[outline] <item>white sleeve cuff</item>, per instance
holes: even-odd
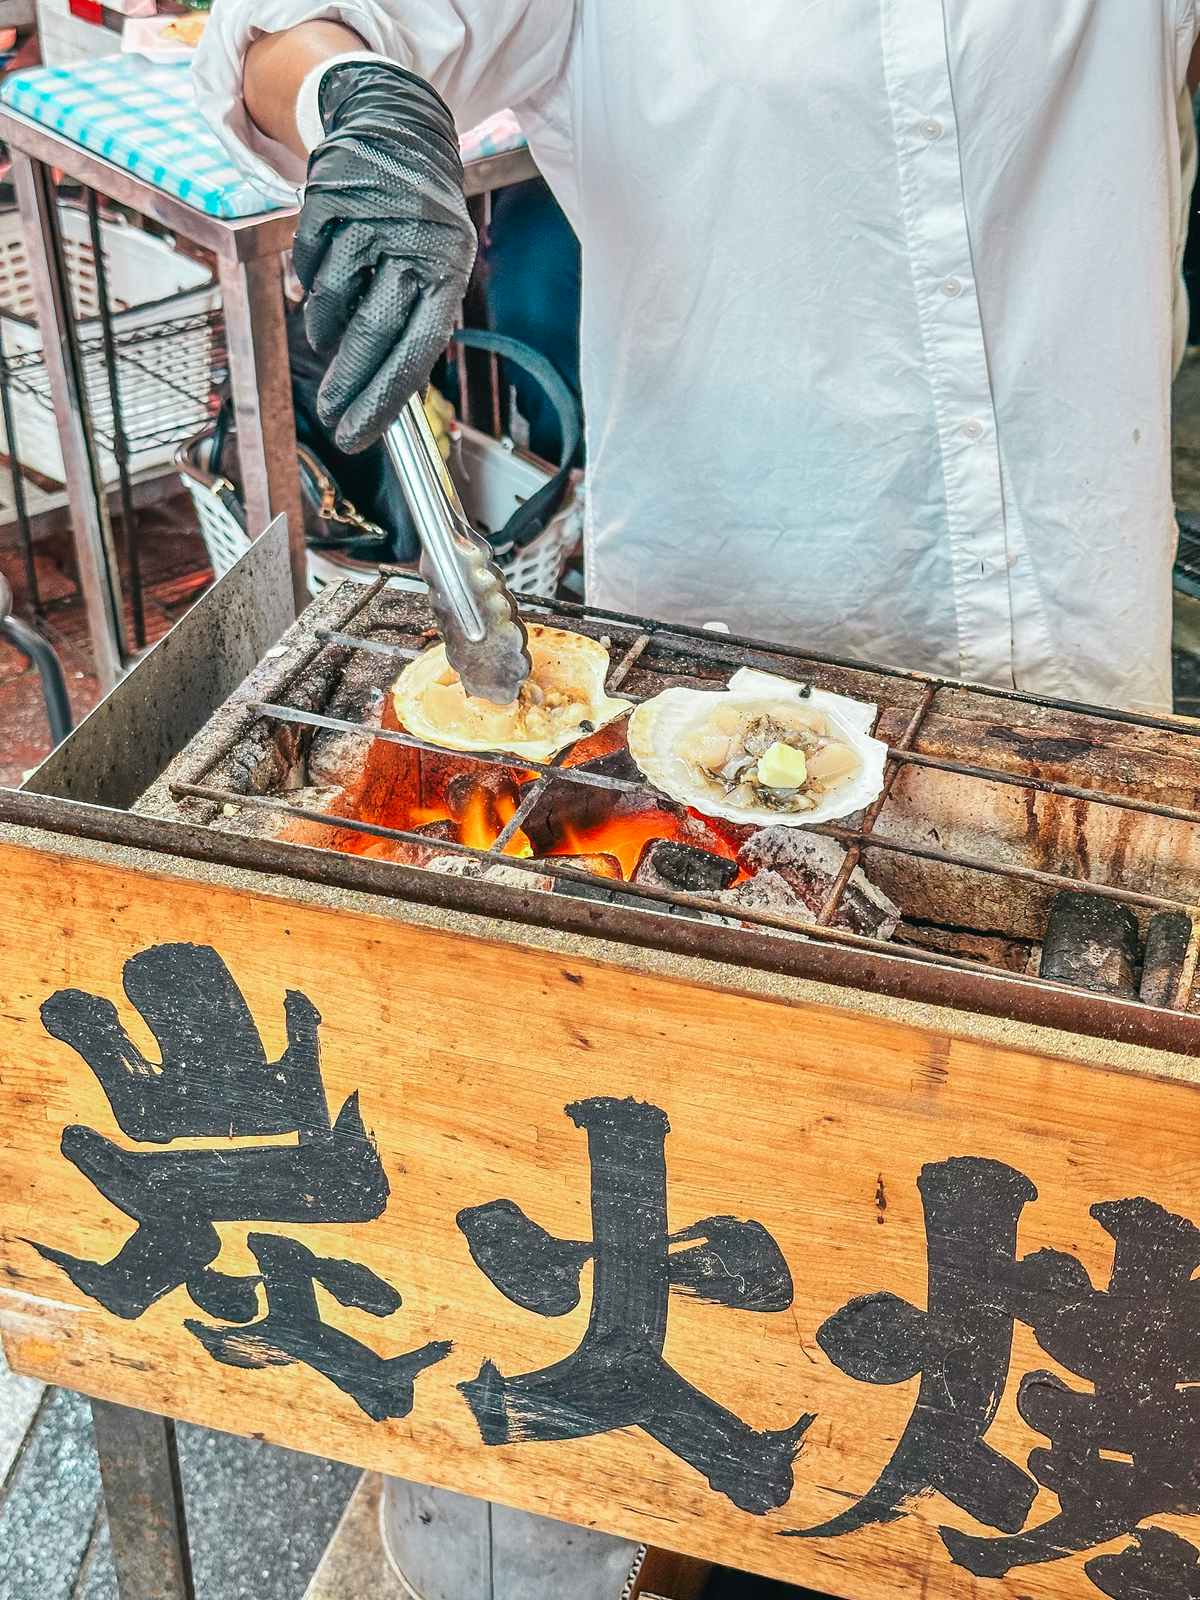
[[[297,98],[295,112],[297,128],[300,139],[309,155],[325,139],[325,132],[319,108],[320,86],[327,72],[336,66],[357,61],[379,62],[386,59],[375,52],[361,50],[347,52],[320,63],[307,74],[301,85]]]

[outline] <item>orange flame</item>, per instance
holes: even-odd
[[[640,813],[609,819],[591,828],[579,829],[564,825],[562,841],[549,853],[553,855],[577,855],[606,854],[619,860],[625,880],[631,879],[644,847],[653,839],[687,840],[687,835],[678,816],[655,808]]]

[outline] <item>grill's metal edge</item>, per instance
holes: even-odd
[[[595,902],[522,891],[504,885],[441,875],[380,861],[15,791],[0,789],[0,825],[142,851],[162,857],[168,867],[182,860],[315,884],[392,903],[405,902],[636,947],[935,1006],[1194,1058],[1200,1055],[1200,1017],[1042,983],[1027,976],[944,967],[903,952],[874,952],[800,939],[787,939]]]

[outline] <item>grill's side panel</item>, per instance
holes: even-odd
[[[158,643],[142,657],[65,742],[46,759],[24,785],[27,792],[122,808],[131,806],[231,694],[294,620],[286,518],[278,517],[222,579],[211,587]]]
[[[1007,1049],[856,1013],[787,1003],[350,909],[315,890],[271,893],[244,873],[154,872],[131,856],[10,836],[0,847],[8,898],[0,1021],[0,1320],[15,1367],[87,1392],[551,1514],[861,1600],[920,1592],[931,1600],[1060,1600],[1113,1590],[1095,1555],[1133,1550],[1131,1526],[1180,1500],[1192,1439],[1180,1383],[1195,1380],[1187,1282],[1195,1264],[1200,1088]],[[1135,1506],[1111,1467],[1157,1462]],[[1104,1428],[1058,1382],[1105,1401]],[[1040,1446],[1042,1482],[1025,1467]]]

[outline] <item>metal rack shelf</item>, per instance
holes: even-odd
[[[165,321],[115,335],[117,390],[129,453],[132,457],[182,441],[197,431],[212,413],[211,395],[224,376],[226,364],[224,326],[221,313],[215,310]],[[91,419],[98,441],[109,451],[116,449],[113,410],[104,340],[100,333],[86,334],[80,341]],[[8,357],[8,373],[12,390],[29,396],[52,415],[53,404],[44,352],[35,350]],[[0,311],[0,322],[23,320]]]

